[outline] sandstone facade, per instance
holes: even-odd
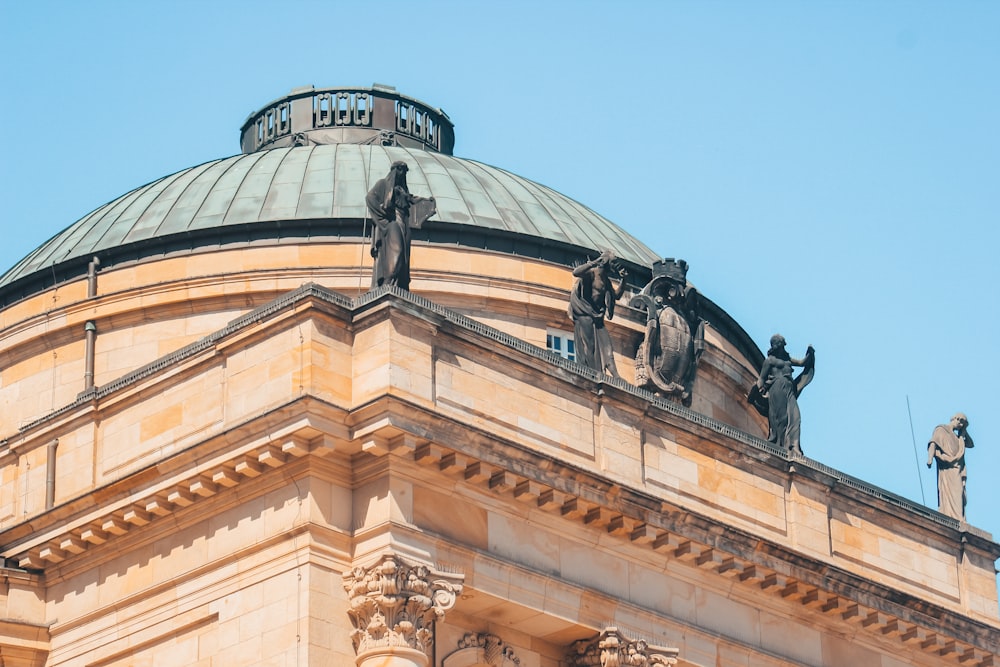
[[[571,271],[538,262],[459,250],[415,247],[415,295],[394,290],[358,295],[357,276],[323,267],[320,258],[357,258],[360,248],[343,245],[197,254],[106,272],[95,298],[74,282],[2,311],[0,394],[4,406],[0,519],[3,571],[0,653],[7,665],[496,665],[547,666],[639,661],[684,665],[993,665],[1000,645],[993,564],[1000,548],[987,536],[807,459],[792,460],[760,439],[764,426],[738,403],[754,369],[727,341],[711,334],[692,411],[592,372],[543,350],[546,329],[572,330],[564,315]],[[97,324],[96,388],[82,392],[84,324]],[[638,344],[642,322],[625,312],[611,324],[617,352]]]
[[[240,132],[244,153],[183,170],[126,193],[55,235],[0,278],[0,667],[651,667],[658,664],[688,667],[998,667],[1000,626],[994,565],[1000,546],[985,532],[765,442],[767,422],[745,402],[764,357],[737,322],[703,294],[697,320],[707,324],[689,408],[633,386],[633,358],[645,333],[647,314],[626,306],[662,259],[627,232],[566,196],[503,170],[452,156],[455,129],[444,112],[378,84],[368,89],[296,89],[248,117]],[[413,233],[410,293],[392,287],[369,293],[372,263],[366,193],[399,160],[407,163],[410,194],[435,198],[436,216]],[[567,358],[574,268],[610,249],[632,277],[608,329],[621,379],[612,379]]]

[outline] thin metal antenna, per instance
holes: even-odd
[[[926,500],[920,472],[920,459],[916,444],[913,426],[912,416],[909,399],[907,394],[906,398],[907,408],[911,433],[911,440],[912,440],[915,457],[915,462],[918,475],[918,481],[920,485],[922,504],[926,505]]]

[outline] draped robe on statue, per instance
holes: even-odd
[[[791,358],[784,349],[782,341],[780,349],[771,348],[764,362],[758,382],[752,386],[747,400],[763,415],[768,417],[769,429],[768,440],[783,449],[801,455],[801,417],[797,400],[803,389],[810,383],[814,376],[814,354],[811,347],[807,350],[806,357],[801,360]],[[793,378],[793,366],[801,366],[805,369],[798,376]]]
[[[973,445],[970,437],[957,435],[949,425],[940,425],[935,428],[929,446],[929,457],[937,460],[937,480],[939,511],[946,515],[959,520],[965,520],[965,503],[966,479],[965,450]]]
[[[411,228],[418,228],[436,212],[434,199],[410,195],[406,181],[407,164],[394,161],[386,177],[377,181],[366,196],[366,203],[375,224],[371,251],[374,261],[371,289],[386,285],[395,285],[408,291],[410,282],[410,252]]]
[[[577,283],[570,297],[569,315],[574,322],[574,333],[576,356],[578,362],[602,373],[607,370],[614,376],[618,375],[613,355],[611,338],[604,324],[606,313],[609,319],[613,315],[614,295],[612,291],[607,291],[605,305],[597,307],[584,296],[585,284],[582,280]]]

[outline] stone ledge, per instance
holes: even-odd
[[[749,560],[724,541],[698,540],[630,514],[627,509],[551,486],[495,462],[486,462],[401,430],[401,425],[385,419],[358,431],[364,442],[378,442],[381,446],[357,449],[361,457],[402,457],[490,493],[534,506],[540,511],[568,519],[701,570],[714,573],[779,600],[795,603],[838,618],[874,635],[889,638],[953,662],[974,667],[991,667],[996,657],[995,652],[950,632],[903,618],[869,596],[847,593],[847,585],[825,587]],[[307,427],[266,441],[248,443],[221,463],[193,471],[181,480],[174,480],[162,488],[149,489],[147,494],[70,530],[57,531],[29,549],[12,554],[22,568],[39,571],[81,556],[93,546],[99,546],[229,489],[310,455],[324,456],[331,451],[330,440]],[[827,565],[821,563],[826,581],[834,574]]]
[[[844,598],[834,592],[758,564],[705,542],[699,542],[625,514],[552,488],[531,479],[508,473],[510,482],[503,486],[492,483],[495,475],[481,476],[482,463],[433,442],[425,442],[414,449],[413,460],[422,467],[435,468],[452,477],[491,493],[513,496],[518,501],[532,503],[540,510],[604,530],[609,534],[636,545],[651,549],[669,558],[717,574],[780,599],[799,604],[850,623],[868,632],[914,645],[914,638],[920,638],[919,646],[923,650],[959,664],[989,667],[994,664],[995,653],[953,636],[921,626],[875,606]]]
[[[793,468],[808,474],[824,477],[830,485],[840,485],[944,528],[954,530],[978,540],[980,548],[1000,556],[1000,545],[994,544],[988,533],[805,457],[790,455],[762,439],[662,398],[619,379],[602,376],[590,369],[437,304],[425,298],[394,287],[382,287],[352,299],[313,283],[307,283],[230,322],[226,327],[111,382],[83,393],[74,402],[19,428],[18,433],[24,443],[41,440],[41,428],[61,418],[80,418],[98,401],[196,356],[215,349],[227,339],[249,326],[270,320],[284,311],[296,308],[304,301],[311,300],[341,310],[347,320],[354,322],[363,317],[374,307],[400,308],[418,317],[431,320],[434,325],[451,332],[492,341],[579,378],[582,384],[599,395],[611,395],[626,402],[644,406],[646,414],[668,414],[757,451],[786,469]],[[28,445],[19,443],[17,450]]]

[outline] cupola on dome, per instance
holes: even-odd
[[[60,282],[83,275],[92,257],[98,256],[104,268],[170,253],[199,252],[223,245],[276,243],[292,237],[298,242],[358,239],[370,230],[364,194],[394,161],[405,161],[409,166],[410,188],[437,200],[437,215],[414,234],[414,242],[468,246],[570,264],[602,248],[614,248],[621,261],[642,273],[659,257],[644,244],[588,207],[538,183],[486,164],[452,156],[455,129],[445,112],[376,84],[370,88],[300,88],[249,115],[241,129],[242,154],[191,167],[138,188],[96,209],[44,243],[0,278],[0,304],[11,303]]]

